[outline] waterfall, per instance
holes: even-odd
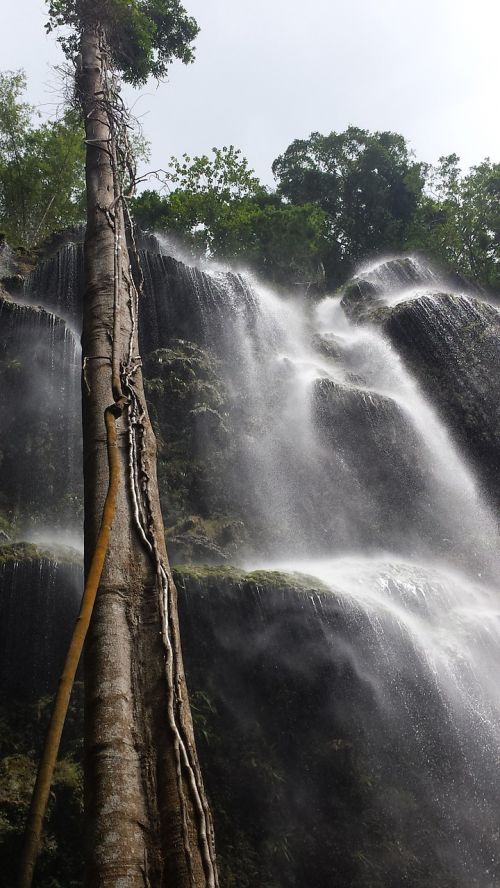
[[[40,305],[46,308],[78,329],[81,323],[80,319],[81,315],[83,278],[83,248],[81,242],[70,242],[62,245],[53,255],[40,262],[31,274],[25,280],[22,300],[31,305]]]
[[[208,789],[223,796],[224,809],[234,821],[229,840],[238,842],[238,831],[251,817],[250,835],[263,858],[270,844],[289,839],[289,854],[281,858],[275,883],[286,886],[395,886],[494,886],[500,876],[497,849],[498,749],[499,713],[496,676],[500,657],[497,595],[458,573],[441,566],[359,554],[330,560],[290,563],[280,566],[313,571],[324,583],[304,578],[300,584],[285,574],[228,575],[176,573],[188,675],[196,688],[204,688],[218,717],[211,728],[220,733],[220,749],[205,748],[211,782],[218,763],[219,780],[238,785],[236,801],[215,782]],[[248,768],[248,756],[262,756],[262,767]],[[217,760],[217,753],[228,761],[229,780]]]
[[[426,399],[393,347],[380,331],[372,326],[354,325],[347,320],[339,299],[325,299],[318,307],[316,314],[321,333],[328,343],[334,344],[341,361],[353,379],[355,387],[388,398],[404,418],[407,428],[411,429],[414,445],[411,456],[414,466],[419,464],[425,483],[423,493],[401,478],[400,495],[405,498],[405,509],[408,513],[415,505],[416,497],[422,497],[416,508],[423,510],[417,537],[412,536],[410,553],[421,553],[424,539],[424,551],[435,556],[446,550],[448,558],[466,563],[477,558],[479,569],[492,569],[491,558],[496,562],[497,540],[497,525],[492,512],[483,499],[476,479],[435,410]],[[372,453],[371,474],[375,473],[382,454]],[[403,444],[407,456],[410,447],[401,439],[395,441],[396,456]],[[415,299],[414,292],[410,296],[399,293],[396,298],[390,290],[392,300]],[[384,474],[384,486],[390,481],[388,475]],[[381,516],[382,523],[389,518]]]
[[[356,747],[380,781],[376,800],[386,825],[398,817],[398,801],[383,789],[395,781],[398,793],[410,792],[436,834],[431,852],[456,885],[495,885],[497,802],[499,790],[500,716],[496,677],[500,666],[500,611],[497,586],[499,538],[495,516],[468,461],[388,338],[375,325],[354,323],[344,310],[346,297],[325,298],[313,311],[299,301],[288,301],[242,276],[184,269],[185,286],[198,303],[197,318],[204,342],[220,357],[236,420],[237,456],[224,481],[253,529],[253,548],[245,554],[247,563],[306,573],[321,578],[343,609],[344,630],[339,634],[338,616],[326,620],[332,639],[332,657],[370,690],[371,701],[360,720]],[[445,284],[413,262],[401,277],[399,264],[372,269],[366,296],[387,310],[416,302],[430,315]],[[497,316],[494,307],[481,308],[473,298],[448,295],[459,322],[461,313]],[[424,826],[417,811],[407,825],[422,841]],[[398,874],[386,871],[386,884],[397,884]],[[353,712],[346,706],[344,728],[352,723]]]
[[[33,531],[49,525],[65,532],[78,532],[81,527],[81,500],[80,363],[80,345],[70,327],[56,315],[39,307],[0,298],[0,372],[2,379],[0,398],[0,417],[2,464],[2,508],[19,535],[26,539]]]
[[[59,551],[57,555],[49,555],[22,544],[8,549],[0,548],[0,673],[2,677],[2,705],[12,701],[36,701],[42,696],[55,692],[80,603],[82,584],[82,568],[73,555],[73,560],[68,560],[68,554]]]
[[[364,846],[362,811],[356,833],[363,879],[352,872],[339,876],[338,885],[490,887],[499,883],[497,856],[500,736],[500,710],[496,678],[500,668],[499,537],[494,505],[500,498],[498,380],[500,369],[500,316],[496,307],[475,294],[460,292],[420,258],[393,259],[361,269],[341,293],[316,302],[278,294],[249,275],[210,267],[194,268],[143,243],[144,292],[140,301],[140,342],[153,417],[161,440],[179,432],[168,416],[190,432],[174,440],[172,489],[160,491],[170,506],[177,486],[189,487],[191,513],[181,514],[184,524],[227,517],[245,527],[245,538],[233,551],[239,566],[305,573],[320,580],[321,592],[262,596],[258,587],[233,586],[228,598],[221,584],[182,617],[194,636],[199,619],[223,657],[219,671],[230,686],[222,703],[247,726],[254,702],[246,665],[253,663],[251,677],[276,669],[275,701],[290,699],[294,682],[302,683],[300,705],[319,725],[290,725],[290,734],[308,737],[326,769],[328,743],[336,753],[355,746],[358,777],[364,768],[370,782],[370,841]],[[1,299],[0,370],[8,384],[1,389],[2,492],[15,523],[41,535],[48,520],[60,532],[79,528],[79,353],[74,333],[81,300],[81,248],[68,244],[29,277],[19,304]],[[314,833],[314,811],[337,819],[342,794],[317,804],[307,783],[307,828]],[[195,462],[205,460],[209,477],[186,479],[185,441],[196,438]],[[43,581],[24,575],[22,588],[53,588],[52,566],[45,564]],[[211,391],[211,401],[182,400],[192,381],[196,394]],[[374,842],[378,819],[395,845]],[[326,888],[336,879],[332,869],[309,883]],[[18,587],[13,565],[2,567],[13,590]],[[310,685],[318,705],[304,706],[305,687]],[[288,802],[299,810],[304,799],[290,788]],[[335,836],[344,829],[343,848],[349,846],[350,831],[335,821]],[[283,725],[272,743],[294,746],[294,736],[283,741]],[[167,389],[161,367],[171,367],[174,384]],[[284,884],[306,886],[307,878],[291,876]],[[301,744],[297,741],[293,768],[299,768]]]
[[[314,311],[299,300],[286,300],[251,279],[236,274],[190,268],[160,255],[150,255],[146,263],[146,329],[150,347],[167,346],[170,337],[189,337],[200,341],[218,357],[229,400],[235,454],[228,459],[223,482],[233,506],[252,530],[248,554],[250,562],[293,554],[324,556],[351,550],[394,551],[408,557],[448,559],[484,573],[491,572],[497,541],[497,525],[487,504],[483,502],[477,481],[434,408],[429,403],[387,337],[372,325],[355,325],[344,314],[345,298],[325,298]],[[401,280],[391,281],[391,268],[369,273],[394,297]],[[418,267],[414,262],[411,277],[405,266],[402,289],[414,288]],[[435,281],[435,274],[429,271],[424,282]]]
[[[500,504],[500,462],[498,458],[498,441],[500,437],[500,414],[495,381],[500,371],[500,315],[496,307],[464,293],[428,292],[401,300],[387,309],[383,324],[384,330],[427,395],[445,419],[448,427],[463,450],[470,458],[483,488],[484,495],[492,501],[497,510]]]

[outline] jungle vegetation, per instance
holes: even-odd
[[[500,286],[500,164],[488,159],[464,172],[457,154],[441,157],[435,166],[418,160],[401,134],[350,128],[341,133],[313,134],[307,139],[293,141],[272,165],[276,188],[263,186],[240,151],[233,146],[214,147],[210,154],[169,159],[161,184],[155,190],[148,188],[132,201],[135,220],[141,228],[175,234],[193,255],[229,260],[251,268],[271,282],[287,285],[305,283],[329,287],[341,286],[359,263],[375,254],[419,250],[480,285],[494,290]],[[0,229],[11,245],[33,248],[52,233],[84,219],[84,149],[77,113],[66,107],[55,122],[41,122],[34,108],[25,101],[26,81],[23,71],[0,73]]]

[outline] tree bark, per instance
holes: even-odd
[[[108,92],[104,38],[98,26],[86,26],[81,38],[82,65],[76,83],[84,114],[86,134],[87,229],[85,243],[85,285],[83,331],[83,406],[86,567],[95,546],[108,479],[104,411],[121,395],[112,366],[119,372],[125,407],[116,422],[122,475],[109,548],[85,648],[85,819],[87,828],[86,885],[90,888],[145,888],[205,888],[217,885],[211,821],[197,761],[180,647],[175,590],[167,558],[157,487],[155,442],[145,403],[134,314],[134,288],[128,259],[123,209],[114,164],[113,125],[106,103]]]

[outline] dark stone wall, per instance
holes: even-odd
[[[33,702],[46,695],[54,693],[63,665],[73,626],[78,613],[82,589],[82,569],[79,563],[59,560],[49,553],[44,554],[33,546],[22,544],[0,547],[0,681],[3,702]]]
[[[495,307],[471,297],[463,297],[447,294],[441,294],[417,299],[394,307],[383,322],[383,328],[417,379],[431,402],[435,405],[463,451],[469,458],[482,482],[485,492],[497,508],[500,504],[500,406],[499,391],[500,369],[500,314]]]
[[[418,888],[484,885],[477,875],[487,854],[493,853],[492,838],[473,825],[473,839],[464,827],[450,788],[463,779],[462,798],[468,799],[467,777],[461,773],[461,752],[452,721],[403,632],[395,631],[393,642],[404,662],[399,692],[383,701],[371,675],[380,648],[376,627],[362,608],[344,607],[341,598],[310,578],[271,572],[246,573],[229,568],[188,567],[176,569],[184,653],[198,747],[207,788],[214,812],[222,888],[332,888],[399,888],[403,884]],[[54,692],[58,656],[69,630],[73,600],[68,595],[68,578],[77,576],[80,568],[31,558],[23,562],[20,556],[3,575],[0,602],[8,611],[9,654],[0,661],[0,677],[15,697],[2,712],[9,743],[16,743],[17,759],[8,754],[0,764],[0,812],[13,827],[0,855],[4,873],[15,870],[14,853],[23,827],[17,814],[24,805],[47,715],[44,707],[18,709],[23,690]],[[81,731],[79,694],[72,707],[63,763],[53,793],[50,825],[52,844],[44,850],[39,888],[54,886],[54,872],[70,870],[73,885],[81,885],[81,863],[78,836],[81,751],[72,739]],[[454,835],[458,823],[468,856],[466,863],[455,854]],[[394,718],[413,712],[402,733],[395,730]],[[26,596],[26,583],[35,588],[41,575],[44,592]],[[492,775],[482,803],[495,794],[496,778]],[[18,796],[13,796],[12,774],[17,767]],[[42,683],[38,671],[42,663],[51,667]],[[29,738],[19,728],[22,719],[31,725]],[[16,568],[22,587],[13,579]]]

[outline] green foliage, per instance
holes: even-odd
[[[83,687],[77,682],[63,736],[61,754],[56,767],[36,874],[36,885],[40,888],[78,888],[81,884],[83,864],[82,857],[83,781],[82,764],[82,725]],[[0,865],[5,885],[15,885],[20,851],[37,765],[50,713],[51,701],[44,698],[34,705],[4,707],[0,709]]]
[[[10,562],[27,561],[45,559],[52,561],[57,560],[58,564],[81,564],[81,557],[77,551],[63,545],[56,545],[49,548],[30,543],[20,541],[18,542],[0,542],[0,566]],[[0,529],[4,526],[8,526],[6,521],[0,515]]]
[[[221,149],[213,148],[213,158],[204,155],[192,158],[185,154],[181,160],[172,159],[167,177],[176,187],[168,196],[163,197],[153,191],[146,191],[134,201],[133,212],[139,226],[151,230],[168,230],[181,236],[194,254],[236,261],[255,270],[274,282],[283,283],[309,282],[321,277],[323,257],[326,253],[329,233],[327,216],[322,209],[312,203],[297,206],[287,203],[263,187],[238,150],[230,146]]]
[[[491,288],[498,289],[500,285],[500,164],[491,162],[488,158],[465,174],[461,171],[457,155],[453,154],[446,157],[441,157],[437,166],[426,168],[426,187],[409,233],[408,244],[411,248],[418,248],[444,262],[450,269]]]
[[[314,203],[327,214],[330,230],[330,246],[325,262],[331,283],[339,283],[347,278],[355,265],[373,253],[399,249],[405,239],[406,231],[415,211],[423,187],[422,166],[414,161],[402,135],[390,132],[370,132],[350,126],[345,132],[326,135],[314,133],[306,140],[295,140],[273,164],[273,172],[278,182],[278,192],[294,205]]]
[[[216,257],[232,259],[259,272],[272,282],[281,283],[307,283],[321,276],[321,265],[327,238],[327,227],[325,217],[321,210],[310,204],[299,206],[286,205],[273,195],[267,195],[258,199],[245,199],[237,201],[226,207],[220,207],[220,213],[212,215],[211,223],[204,231],[208,253]],[[203,233],[194,231],[194,235],[201,239]]]
[[[0,74],[0,150],[3,154],[8,152],[15,153],[17,143],[21,142],[27,129],[29,128],[33,111],[32,106],[19,100],[26,88],[26,78],[23,71],[16,72],[4,72]]]
[[[251,206],[254,198],[265,195],[265,191],[239,150],[231,146],[220,149],[213,148],[213,159],[206,155],[191,157],[185,153],[180,160],[172,156],[165,179],[176,187],[166,198],[153,191],[145,191],[134,203],[134,214],[139,225],[148,229],[166,228],[183,236],[196,254],[219,255],[221,243],[228,234],[242,204]]]
[[[263,187],[239,151],[232,146],[212,149],[212,156],[172,158],[166,178],[175,188],[166,196],[148,190],[135,200],[133,209],[138,226],[151,230],[167,230],[180,236],[193,255],[234,261],[254,269],[276,284],[321,283],[324,276],[327,286],[334,287],[344,283],[362,260],[384,253],[419,249],[480,284],[492,288],[500,287],[500,165],[487,160],[463,174],[456,154],[441,158],[437,167],[415,161],[403,136],[389,132],[370,133],[350,126],[344,133],[312,134],[308,140],[295,140],[272,165],[279,185],[275,193]]]
[[[194,55],[191,45],[198,32],[196,21],[188,15],[179,0],[48,0],[49,18],[46,28],[48,32],[61,27],[65,30],[59,40],[67,56],[74,59],[78,51],[80,35],[86,27],[100,27],[104,33],[113,66],[129,83],[138,84],[145,83],[150,75],[159,79],[166,77],[169,65],[176,58],[185,63],[193,61]]]
[[[170,556],[174,559],[225,560],[242,535],[243,525],[239,517],[230,514],[231,507],[227,491],[220,481],[234,454],[233,435],[229,411],[228,394],[220,378],[219,362],[211,352],[189,341],[173,340],[169,348],[162,348],[150,353],[144,361],[146,394],[158,444],[158,474],[162,508],[165,515]]]
[[[240,150],[232,146],[212,149],[214,155],[212,160],[206,155],[191,157],[187,153],[183,155],[181,161],[172,156],[169,166],[171,172],[167,173],[167,179],[176,185],[178,189],[192,193],[210,194],[226,201],[236,198],[241,199],[265,193],[265,190],[255,175],[253,170],[249,169],[247,160],[242,156]]]
[[[174,569],[174,577],[180,584],[193,583],[216,585],[218,583],[232,583],[236,585],[244,582],[268,595],[285,591],[298,594],[302,592],[330,595],[330,590],[318,578],[295,572],[286,573],[272,570],[260,570],[247,572],[235,567],[221,564],[213,565],[188,563],[190,564],[177,564]]]
[[[0,73],[0,225],[9,242],[30,246],[58,230],[83,219],[84,151],[79,122],[74,112],[66,111],[61,120],[36,126],[33,108],[21,100],[26,87],[25,74],[20,71]]]

